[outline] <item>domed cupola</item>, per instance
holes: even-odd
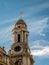
[[[16,22],[15,27],[27,29],[27,26],[25,22],[23,21],[25,20],[20,19]]]

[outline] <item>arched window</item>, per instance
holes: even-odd
[[[19,61],[18,60],[15,64],[15,65],[19,65]]]
[[[18,42],[20,42],[20,34],[18,34]]]
[[[22,61],[23,60],[20,60],[16,61],[15,65],[21,65]]]

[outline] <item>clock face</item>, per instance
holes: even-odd
[[[19,52],[21,49],[21,47],[19,46],[17,46],[13,49],[17,52]]]

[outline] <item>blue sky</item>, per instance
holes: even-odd
[[[35,64],[33,65],[49,65],[49,0],[0,0],[0,46],[3,47],[4,46],[6,51],[8,51],[10,48],[12,44],[12,29],[14,25],[17,21],[18,20],[21,18],[25,21],[28,27],[29,33],[30,31],[29,36],[29,41],[28,39],[29,42],[28,43],[31,50],[31,54],[32,54],[35,60]],[[20,13],[23,12],[22,16],[21,17]]]

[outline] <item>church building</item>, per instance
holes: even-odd
[[[23,21],[25,20],[19,19],[14,26],[14,28],[12,30],[12,44],[10,50],[8,51],[8,55],[4,49],[4,46],[2,49],[0,46],[0,65],[34,65],[34,60],[32,55],[31,54],[30,47],[29,49],[28,42],[28,38],[29,32],[28,32],[26,23]]]

